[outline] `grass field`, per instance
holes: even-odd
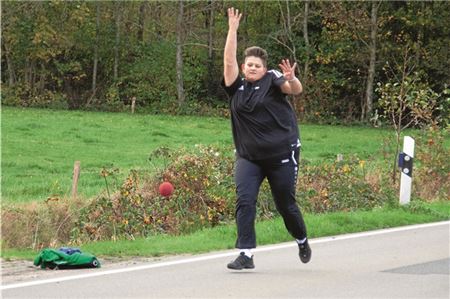
[[[229,119],[220,118],[133,114],[123,113],[104,113],[73,111],[60,111],[37,109],[26,109],[2,107],[2,162],[2,201],[7,202],[25,202],[35,200],[44,200],[51,196],[69,196],[71,188],[73,165],[76,160],[81,161],[81,172],[78,189],[79,195],[89,198],[97,195],[105,190],[104,179],[99,175],[103,167],[120,169],[118,180],[124,179],[130,169],[147,169],[151,172],[155,168],[148,161],[151,152],[162,145],[171,148],[192,147],[196,144],[227,146],[231,148],[232,139]],[[384,137],[394,134],[388,130],[363,127],[328,126],[300,124],[303,148],[302,158],[310,161],[329,160],[335,159],[337,154],[358,154],[362,159],[380,152]]]

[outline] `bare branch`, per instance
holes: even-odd
[[[193,46],[205,48],[210,48],[210,46],[206,44],[198,43],[185,43],[181,45],[183,46],[181,47]],[[217,51],[221,51],[223,49],[215,48],[213,46],[213,50]]]
[[[283,46],[291,52],[289,53],[292,53],[293,55],[294,51],[294,50],[289,47],[289,46],[278,39],[272,36],[269,36],[270,38],[274,40],[278,43]]]

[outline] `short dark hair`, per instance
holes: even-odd
[[[253,46],[246,49],[245,48],[244,55],[244,61],[247,57],[252,56],[257,57],[261,59],[263,63],[264,67],[267,67],[267,63],[268,57],[267,51],[262,48],[255,46]]]

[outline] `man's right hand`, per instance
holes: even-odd
[[[242,13],[239,13],[239,10],[232,7],[230,8],[228,8],[228,16],[229,30],[233,30],[237,31],[239,26],[240,20],[242,16]]]

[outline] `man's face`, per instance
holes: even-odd
[[[244,76],[247,81],[252,82],[256,81],[262,78],[266,72],[267,70],[263,63],[262,59],[258,57],[253,56],[249,56],[245,58],[245,63],[241,66]]]

